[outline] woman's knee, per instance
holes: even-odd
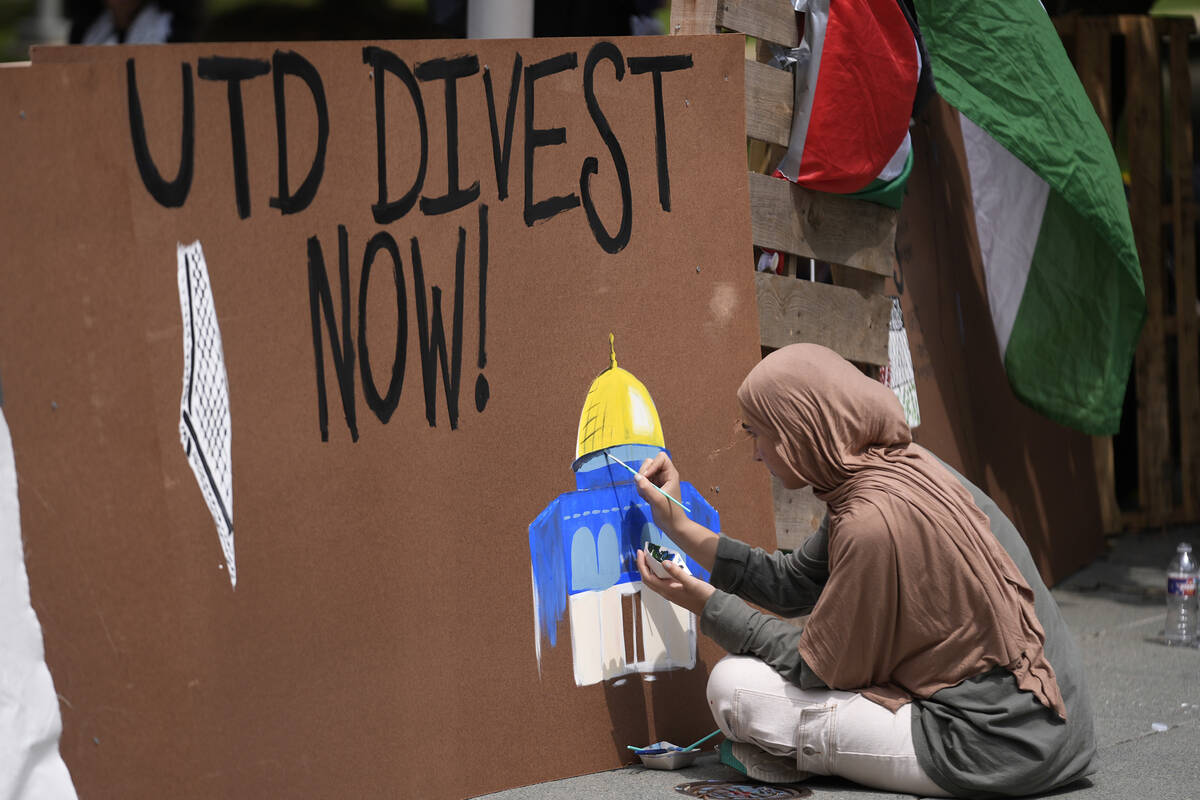
[[[707,686],[707,699],[715,721],[725,734],[733,738],[737,738],[737,698],[739,691],[748,689],[774,694],[781,692],[785,682],[772,668],[756,657],[740,655],[728,655],[719,661],[711,670]]]
[[[710,709],[716,723],[726,735],[732,737],[733,714],[736,690],[744,684],[745,661],[752,660],[748,656],[725,656],[711,669],[707,686],[707,697]]]
[[[754,673],[765,666],[761,660],[751,656],[727,655],[718,662],[711,670],[707,686],[707,694],[710,705],[733,702],[735,691],[754,682]]]

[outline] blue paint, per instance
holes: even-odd
[[[605,588],[601,585],[599,573],[599,559],[594,534],[586,527],[579,527],[572,536],[571,557],[571,592]]]
[[[529,527],[529,542],[534,585],[536,590],[537,613],[542,634],[548,636],[551,646],[556,646],[558,624],[566,610],[566,598],[567,572],[565,563],[563,538],[560,534],[561,527],[554,522],[560,517],[559,504],[556,499],[541,513]]]
[[[616,584],[619,577],[620,547],[614,526],[608,522],[600,528],[599,533],[593,534],[592,529],[584,526],[575,529],[571,537],[570,581],[571,594],[589,590],[604,590]]]
[[[690,514],[691,509],[686,505],[682,503],[660,487],[650,483],[651,488],[672,503],[678,506],[686,512]],[[636,477],[639,472],[619,458],[612,456],[612,460],[619,466],[631,475]]]
[[[603,451],[577,461],[576,490],[557,496],[529,526],[529,541],[538,608],[540,631],[555,647],[559,624],[565,614],[567,595],[588,591],[601,591],[616,585],[641,581],[635,559],[644,542],[652,542],[670,550],[683,551],[653,524],[650,508],[638,494],[629,473],[605,457]],[[719,514],[690,483],[681,484],[682,499],[692,510],[690,518],[717,533],[720,529]],[[623,445],[612,448],[613,454],[634,466],[660,452],[662,448],[644,445]],[[686,563],[693,575],[707,581],[709,573],[688,556]]]

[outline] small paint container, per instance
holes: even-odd
[[[692,764],[702,751],[698,748],[683,750],[668,742],[661,742],[638,751],[635,751],[647,768],[665,770],[675,770]]]
[[[671,575],[661,564],[666,561],[671,561],[686,574],[691,574],[682,555],[668,550],[652,542],[645,542],[643,548],[649,557],[647,563],[653,573],[658,577],[664,579],[670,579]]]

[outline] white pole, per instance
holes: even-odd
[[[62,0],[38,0],[37,4],[36,31],[37,42],[48,44],[64,44],[66,40],[67,30],[69,26],[62,15]]]
[[[467,38],[532,38],[533,34],[534,4],[533,0],[468,0],[467,17]]]
[[[57,45],[66,44],[69,34],[70,24],[62,15],[62,0],[37,0],[34,12],[23,18],[17,28],[17,40],[10,52],[27,52],[32,45]]]

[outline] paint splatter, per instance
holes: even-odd
[[[181,443],[216,526],[232,586],[236,587],[236,569],[234,544],[230,415],[227,377],[221,337],[206,263],[199,241],[177,248],[178,284],[183,325],[184,366],[180,418]]]

